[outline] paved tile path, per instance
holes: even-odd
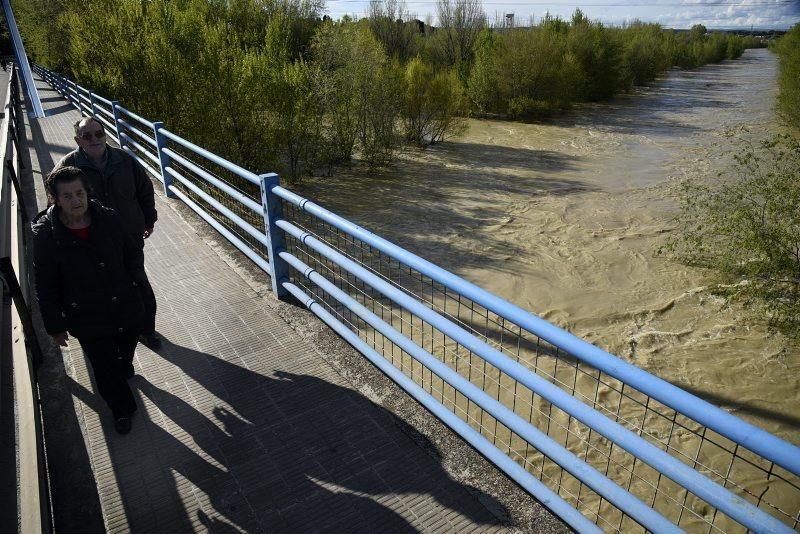
[[[162,197],[157,198],[159,221],[145,248],[146,267],[158,299],[157,329],[165,336],[164,347],[155,353],[139,345],[135,361],[136,376],[131,381],[139,407],[130,435],[116,436],[107,408],[98,396],[79,345],[73,340],[63,354],[66,377],[60,377],[71,394],[95,480],[105,528],[111,532],[307,532],[474,531],[502,530],[498,522],[465,487],[451,480],[436,461],[399,429],[399,420],[358,393],[273,311],[182,219]],[[46,172],[73,146],[71,125],[80,116],[40,80],[41,96],[49,116],[33,124],[31,158],[35,176]],[[68,496],[54,495],[57,523],[62,500]],[[68,472],[70,466],[54,465],[54,472]]]

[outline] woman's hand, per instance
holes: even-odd
[[[56,344],[63,347],[67,347],[68,345],[67,341],[69,337],[67,332],[66,331],[57,333],[53,334],[50,334],[51,337]]]

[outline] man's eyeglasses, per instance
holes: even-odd
[[[101,139],[105,137],[106,133],[102,128],[94,132],[83,132],[79,137],[85,141],[89,141],[93,137],[97,139]]]

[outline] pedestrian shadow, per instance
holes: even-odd
[[[477,497],[505,513],[491,498],[450,478],[437,459],[419,448],[435,449],[426,439],[387,410],[353,390],[305,373],[274,370],[269,376],[247,369],[235,354],[212,355],[165,341],[158,355],[174,366],[162,384],[150,370],[130,381],[140,406],[131,434],[117,437],[109,417],[101,417],[117,484],[132,530],[192,531],[200,526],[214,532],[346,531],[351,532],[417,532],[447,516],[452,520],[468,520],[474,525],[499,526],[503,522],[478,503]],[[93,409],[106,414],[103,402],[72,380],[73,393]],[[198,504],[185,505],[191,495]]]

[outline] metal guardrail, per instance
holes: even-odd
[[[171,131],[83,88],[38,65],[34,69],[84,114],[92,113],[114,129],[119,143],[163,183],[167,196],[180,198],[272,277],[272,288],[281,299],[293,295],[476,449],[578,531],[628,531],[790,532],[800,524],[800,449],[576,337],[281,187],[276,174],[256,175],[189,142]],[[75,96],[88,93],[89,102]]]
[[[21,119],[18,75],[14,66],[8,68],[10,75],[0,133],[0,154],[4,155],[0,174],[0,277],[3,288],[3,301],[0,307],[0,332],[7,326],[11,329],[0,341],[1,366],[11,369],[12,384],[2,384],[2,388],[13,388],[13,421],[4,421],[4,424],[13,424],[16,441],[16,475],[4,474],[17,479],[17,531],[27,533],[52,532],[52,525],[46,462],[40,414],[36,370],[42,359],[41,353],[31,320],[25,257],[25,228],[32,214],[26,212],[18,175],[22,167],[19,133],[25,129]]]

